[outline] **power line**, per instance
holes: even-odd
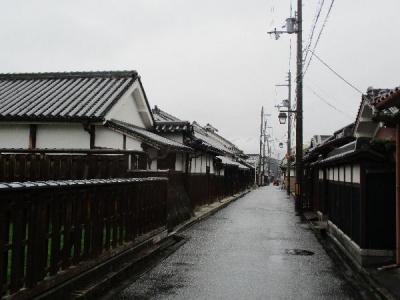
[[[348,85],[361,94],[363,94],[363,92],[361,91],[348,81],[342,76],[338,73],[331,67],[318,56],[312,51],[310,50],[308,51],[312,53],[312,56],[310,57],[314,56],[324,65],[338,77],[342,80]]]
[[[320,100],[326,104],[330,107],[352,120],[354,118],[351,115],[343,111],[332,104],[327,100],[319,94],[313,89],[308,85],[305,86]]]
[[[325,19],[318,36],[315,44],[314,45],[312,52],[315,52],[316,48],[318,44],[323,31],[327,23],[328,19],[329,16],[332,9],[333,5],[335,1],[336,0],[332,0],[331,4],[325,17]],[[303,78],[310,65],[312,60],[312,56],[311,56],[305,69],[303,73]]]
[[[306,61],[308,56],[308,50],[310,49],[315,31],[316,27],[316,23],[317,24],[320,17],[321,13],[325,0],[320,0],[320,4],[319,7],[317,7],[316,17],[314,19],[314,23],[312,27],[311,32],[309,36],[309,41],[305,51],[305,57],[303,61]]]

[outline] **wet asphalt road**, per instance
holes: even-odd
[[[191,227],[183,233],[190,240],[156,267],[121,292],[115,299],[290,299],[356,299],[349,284],[342,278],[335,266],[306,224],[302,223],[299,217],[295,216],[293,201],[288,199],[283,191],[271,186],[255,190],[209,218]],[[314,252],[312,256],[303,256],[291,255],[291,249],[302,249]]]

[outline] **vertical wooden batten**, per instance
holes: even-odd
[[[30,124],[29,129],[29,149],[34,149],[36,148],[37,132],[37,125],[35,124]]]
[[[94,149],[95,147],[95,125],[90,125],[89,129],[90,139],[90,149]]]

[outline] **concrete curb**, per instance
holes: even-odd
[[[230,197],[225,198],[221,200],[220,201],[221,204],[197,216],[193,217],[187,221],[182,224],[175,227],[174,230],[169,233],[169,236],[172,235],[179,233],[187,229],[193,225],[205,219],[214,214],[220,210],[226,207],[235,201],[243,197],[255,189],[250,189],[243,192]]]
[[[333,236],[327,232],[323,233],[317,228],[316,229],[314,223],[306,220],[320,243],[321,243],[327,253],[331,256],[330,252],[333,252],[334,258],[338,260],[344,267],[352,271],[355,278],[349,278],[349,276],[344,275],[348,280],[353,282],[353,285],[358,286],[360,283],[354,283],[354,280],[361,281],[363,285],[367,286],[367,289],[372,293],[379,299],[384,299],[393,300],[397,298],[392,295],[388,290],[383,287],[371,276],[367,270],[360,266],[354,258],[346,252],[346,250],[342,244]],[[368,296],[363,299],[370,299]],[[326,242],[322,242],[323,238]],[[329,247],[329,252],[326,248]],[[327,243],[331,244],[328,246]]]

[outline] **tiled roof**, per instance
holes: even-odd
[[[370,144],[370,139],[368,138],[361,137],[351,142],[334,149],[327,155],[327,157],[321,160],[315,162],[311,165],[317,165],[322,164],[320,165],[331,163],[336,163],[340,161],[361,155],[365,155],[371,158],[378,159],[384,159],[383,155],[371,149]]]
[[[400,98],[400,87],[397,87],[393,89],[388,90],[390,89],[381,90],[381,91],[378,95],[374,95],[371,100],[371,104],[375,106],[379,106],[383,104],[385,102],[392,99],[399,98]]]
[[[64,121],[88,119],[91,120],[102,120],[104,116],[114,104],[119,99],[138,77],[137,71],[115,71],[113,72],[81,72],[59,73],[37,73],[15,74],[0,74],[0,121],[24,121],[29,120],[36,121],[47,120]]]
[[[316,146],[305,151],[303,159],[308,162],[316,160],[320,155],[324,156],[334,149],[350,142],[354,140],[353,132],[354,122],[348,125],[336,131],[335,131],[333,135],[327,138],[321,143]]]
[[[179,133],[186,132],[190,133],[192,129],[192,128],[189,122],[181,121],[178,122],[176,121],[160,122],[156,121],[154,127],[155,132],[160,133]]]
[[[182,144],[151,132],[143,128],[138,127],[134,125],[120,121],[112,119],[113,120],[107,121],[106,126],[107,126],[134,136],[142,140],[146,143],[157,148],[164,147],[178,150],[183,151],[192,151],[192,149]]]
[[[178,118],[162,110],[157,106],[156,105],[152,111],[154,116],[155,121],[167,121],[178,122],[183,121]]]
[[[249,169],[249,167],[239,162],[235,161],[228,157],[224,156],[216,156],[217,159],[221,160],[221,163],[225,165],[237,166],[238,167],[241,169]]]
[[[152,111],[155,120],[154,131],[158,133],[181,133],[185,132],[188,133],[192,133],[193,129],[189,121],[183,121],[174,116],[169,114],[161,109],[156,105]]]
[[[162,133],[166,132],[171,133],[184,131],[188,124],[187,130],[192,134],[192,146],[196,148],[205,148],[209,151],[221,154],[226,153],[238,155],[244,154],[232,143],[216,133],[217,130],[209,124],[203,127],[194,121],[191,126],[189,122],[183,121],[176,117],[162,110],[157,105],[152,111],[155,121],[156,119],[155,130],[158,133]]]

